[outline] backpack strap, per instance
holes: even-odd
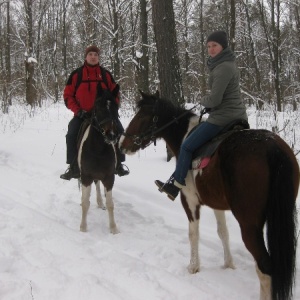
[[[77,79],[75,87],[75,95],[78,88],[82,81],[83,73],[83,67],[85,66],[80,66],[76,71],[77,75]],[[106,78],[107,71],[104,67],[100,66],[101,76],[102,76],[102,80],[107,88],[108,88],[108,84],[107,77]]]
[[[82,81],[83,70],[83,66],[79,67],[76,71],[77,75],[77,79],[75,87],[75,95],[78,88]]]
[[[102,77],[102,81],[103,81],[107,89],[108,89],[108,85],[107,76],[106,78],[107,71],[104,67],[100,66],[101,73]]]

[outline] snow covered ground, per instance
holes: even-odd
[[[201,272],[194,275],[188,273],[186,267],[189,261],[188,221],[178,198],[174,203],[159,192],[153,182],[156,179],[166,180],[173,171],[175,162],[166,162],[165,145],[163,141],[158,142],[156,147],[152,145],[134,156],[127,157],[126,163],[131,171],[129,176],[116,179],[113,195],[115,206],[115,219],[121,233],[114,235],[109,233],[107,212],[97,208],[94,189],[88,219],[88,233],[79,232],[81,216],[80,200],[81,196],[76,179],[69,182],[61,180],[59,176],[65,169],[65,136],[68,122],[72,115],[61,102],[36,111],[32,119],[21,111],[12,116],[1,116],[0,151],[0,299],[9,300],[169,300],[219,300],[259,299],[259,285],[252,257],[246,249],[241,239],[238,225],[230,211],[226,213],[231,243],[231,247],[236,269],[222,269],[223,259],[223,251],[216,230],[216,224],[212,210],[206,207],[202,209],[200,229],[200,244]],[[295,299],[300,299],[300,251],[298,251],[297,271]],[[124,126],[128,125],[129,117],[124,115],[122,119]]]

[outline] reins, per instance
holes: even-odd
[[[143,149],[148,146],[153,141],[155,146],[156,144],[156,134],[160,132],[168,127],[173,124],[176,123],[183,117],[189,113],[199,105],[201,104],[199,103],[187,110],[181,114],[177,117],[175,117],[170,121],[158,129],[156,125],[158,121],[158,116],[154,114],[153,120],[153,124],[146,132],[142,133],[139,135],[131,135],[125,132],[122,134],[123,136],[133,138],[133,142],[137,145],[141,145],[143,141],[148,139],[150,140],[148,144],[143,146],[142,149]],[[205,114],[210,110],[206,108],[203,108],[200,113],[199,122],[200,122],[204,114]]]
[[[112,142],[108,139],[107,139],[105,131],[102,126],[104,124],[110,121],[116,122],[114,121],[116,120],[112,117],[107,117],[100,121],[98,119],[96,115],[95,109],[90,118],[86,119],[86,122],[97,131],[103,136],[105,142],[109,144]],[[121,135],[116,135],[119,136]]]

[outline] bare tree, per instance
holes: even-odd
[[[242,1],[242,2],[245,12],[246,20],[245,18],[246,30],[247,34],[244,37],[248,42],[250,46],[249,63],[250,65],[248,69],[249,74],[252,67],[253,66],[255,76],[249,76],[252,83],[254,78],[254,85],[257,89],[256,93],[255,91],[255,96],[257,96],[258,100],[257,102],[258,108],[262,108],[263,103],[261,100],[262,91],[261,82],[261,73],[259,68],[258,59],[257,53],[254,40],[253,31],[254,24],[252,24],[252,21],[250,15],[249,9],[250,5],[248,0],[246,0]]]
[[[230,0],[230,46],[233,52],[234,50],[235,52],[235,46],[236,42],[235,38],[236,28],[236,1],[234,0]]]
[[[143,90],[141,91],[149,92],[149,58],[148,51],[149,53],[148,40],[148,21],[147,4],[147,0],[140,0],[140,24],[139,29],[140,27],[139,37],[138,41],[139,41],[137,50],[135,54],[136,59],[137,63],[136,68],[136,81],[138,89]]]
[[[111,60],[111,64],[114,75],[116,80],[119,80],[121,72],[120,73],[121,65],[120,67],[119,47],[119,17],[119,13],[120,13],[119,9],[120,5],[119,0],[109,0],[108,3],[110,19],[112,26],[111,30],[112,34],[112,41]]]
[[[281,71],[281,57],[280,48],[281,44],[280,29],[280,0],[270,0],[270,6],[268,9],[270,13],[271,20],[269,24],[266,15],[266,9],[263,3],[258,0],[257,3],[259,7],[262,22],[267,46],[268,47],[272,70],[272,78],[273,86],[275,91],[277,108],[278,111],[282,111],[282,91],[280,79]],[[270,94],[273,94],[272,89]]]
[[[7,2],[2,4],[6,4],[6,31],[3,36],[3,42],[4,48],[3,46],[4,53],[0,56],[4,58],[5,62],[4,64],[2,59],[1,62],[1,67],[2,71],[0,83],[1,85],[1,82],[3,87],[2,92],[2,103],[1,108],[4,113],[8,113],[8,108],[12,105],[11,84],[11,69],[10,48],[11,44],[10,33],[11,35],[10,26],[11,26],[10,21],[10,3],[8,0]],[[0,13],[1,11],[1,4],[0,6]],[[1,29],[0,32],[2,31]]]
[[[35,106],[37,101],[37,94],[36,90],[34,74],[35,68],[35,63],[33,51],[33,40],[34,36],[33,29],[33,0],[24,0],[23,4],[25,9],[26,27],[26,42],[25,65],[25,71],[26,93],[26,102],[32,106]]]
[[[96,30],[95,26],[96,24],[93,17],[93,6],[90,0],[85,0],[84,3],[85,22],[84,23],[85,27],[85,31],[86,41],[85,40],[86,45],[91,45],[96,43]]]
[[[158,55],[158,71],[160,83],[160,91],[162,96],[171,100],[179,105],[183,105],[184,101],[180,69],[175,25],[173,6],[172,0],[167,0],[163,1],[159,0],[152,0],[152,13],[156,44]]]

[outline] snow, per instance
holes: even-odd
[[[193,275],[189,274],[186,268],[189,262],[188,222],[179,200],[172,202],[164,195],[158,192],[154,183],[155,179],[166,180],[173,171],[175,161],[166,162],[165,145],[163,141],[158,141],[157,146],[152,145],[133,156],[128,156],[126,163],[132,173],[126,177],[117,177],[113,191],[113,197],[115,205],[115,219],[120,232],[117,236],[109,233],[107,211],[97,208],[94,188],[92,194],[91,205],[88,216],[88,232],[83,233],[79,231],[81,216],[80,198],[81,194],[76,180],[62,181],[59,176],[65,169],[65,134],[71,114],[61,102],[36,111],[33,117],[22,117],[22,112],[17,114],[21,124],[7,116],[2,115],[0,121],[3,131],[0,132],[0,178],[1,182],[0,197],[0,299],[11,300],[97,300],[101,299],[108,300],[198,300],[259,299],[259,285],[253,260],[242,242],[238,225],[230,212],[226,212],[231,248],[236,269],[222,269],[223,259],[223,251],[216,230],[216,224],[212,210],[206,207],[202,208],[200,230],[200,247],[201,271]],[[298,251],[297,271],[295,299],[300,299],[300,251]],[[129,116],[122,116],[122,122],[125,127],[129,121]]]
[[[37,60],[35,58],[31,57],[29,57],[27,61],[29,63],[37,63]]]
[[[138,50],[136,52],[136,57],[140,59],[141,58],[143,57],[143,52]]]

